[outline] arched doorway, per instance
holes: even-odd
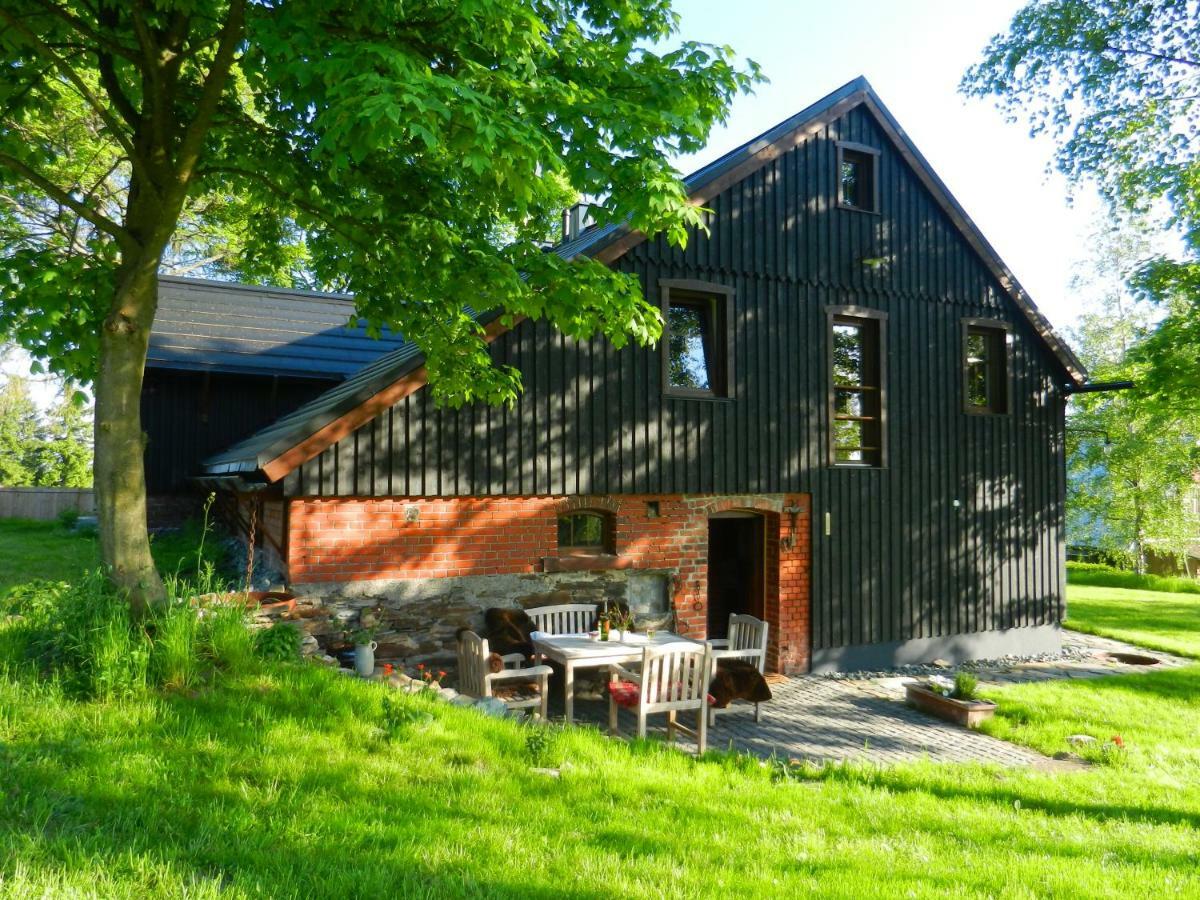
[[[708,522],[707,635],[712,638],[726,637],[729,617],[733,613],[748,614],[766,620],[767,554],[767,533],[765,516],[751,511],[731,510],[711,515]]]

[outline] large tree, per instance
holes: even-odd
[[[0,116],[0,194],[7,198],[0,220],[5,272],[0,326],[60,373],[95,383],[95,475],[103,561],[137,606],[163,594],[147,545],[139,399],[144,360],[164,255],[214,262],[248,278],[285,272],[300,252],[314,281],[349,290],[372,327],[396,327],[422,347],[436,395],[441,401],[507,401],[520,389],[518,372],[494,366],[473,310],[548,319],[569,336],[603,333],[616,343],[657,339],[660,319],[634,280],[592,262],[568,262],[541,247],[559,208],[581,196],[596,200],[592,216],[681,241],[700,219],[669,161],[674,154],[698,150],[737,92],[751,86],[757,70],[735,65],[731,49],[683,41],[665,52],[678,24],[668,0],[358,0],[348,5],[312,0],[7,0],[0,8]]]
[[[1034,133],[1048,133],[1058,141],[1057,166],[1075,182],[1095,184],[1118,216],[1130,213],[1143,222],[1171,230],[1181,237],[1181,253],[1161,254],[1130,275],[1136,287],[1162,305],[1162,324],[1143,342],[1137,354],[1146,365],[1142,376],[1157,403],[1194,408],[1200,387],[1200,245],[1200,3],[1190,0],[1040,0],[1028,4],[1015,15],[1006,33],[996,36],[962,82],[968,94],[994,97],[1013,119],[1027,122]]]
[[[1184,501],[1200,462],[1200,412],[1179,411],[1156,402],[1150,393],[1140,388],[1130,391],[1079,395],[1068,420],[1068,541],[1073,544],[1097,547],[1132,560],[1139,572],[1145,569],[1148,551],[1180,559],[1200,534],[1200,523]],[[1126,289],[1125,276],[1153,253],[1151,237],[1126,223],[1103,222],[1089,241],[1090,253],[1078,263],[1071,287],[1083,311],[1071,333],[1073,347],[1094,378],[1099,381],[1144,380],[1146,367],[1134,354],[1159,317],[1155,308]]]

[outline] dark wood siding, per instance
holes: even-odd
[[[522,370],[526,391],[513,408],[435,409],[425,390],[394,407],[371,456],[362,454],[372,423],[289,475],[284,489],[292,495],[400,495],[810,492],[813,498],[812,633],[815,650],[1058,621],[1062,591],[1062,449],[1064,371],[866,111],[858,108],[713,199],[705,216],[711,233],[694,235],[684,251],[656,239],[636,245],[616,265],[640,277],[648,297],[657,298],[659,278],[701,279],[734,288],[733,396],[726,400],[663,398],[658,350],[650,348],[615,349],[604,339],[570,342],[545,323],[526,323],[496,341],[495,357]],[[828,358],[826,306],[856,305],[886,312],[887,469],[829,468]],[[998,417],[963,412],[961,322],[965,316],[997,318],[1011,325],[1011,413]],[[879,147],[879,215],[834,206],[836,139]]]
[[[145,460],[147,489],[152,494],[180,493],[190,490],[189,478],[199,474],[202,460],[245,438],[325,391],[337,382],[321,379],[214,373],[148,368],[144,377],[141,404],[142,421],[147,437]]]

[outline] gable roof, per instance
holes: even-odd
[[[858,105],[866,106],[940,206],[1025,316],[1073,383],[1085,381],[1086,371],[1067,345],[1056,334],[1011,273],[866,81],[860,77],[683,179],[693,203],[703,204]],[[382,357],[340,385],[242,442],[204,462],[208,475],[261,473],[271,482],[279,479],[426,383],[422,354],[413,345],[407,345]],[[609,264],[646,237],[621,223],[592,228],[553,249],[566,260],[584,255]],[[506,331],[495,320],[486,329],[489,340]]]
[[[151,331],[146,366],[151,368],[283,376],[341,381],[379,357],[405,344],[402,338],[386,331],[378,340],[370,337],[362,326],[348,324],[354,314],[353,298],[345,295],[231,283],[184,277],[160,276],[158,308]]]

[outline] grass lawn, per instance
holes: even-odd
[[[864,767],[790,768],[714,753],[702,761],[655,745],[614,742],[589,729],[557,729],[539,751],[540,730],[409,697],[310,665],[277,665],[185,693],[151,691],[121,702],[80,701],[0,660],[0,896],[204,897],[487,896],[545,897],[670,896],[1121,897],[1200,894],[1200,666],[1139,676],[1003,688],[993,733],[1051,752],[1065,749],[1067,734],[1120,735],[1129,749],[1107,764],[1067,774],[928,763],[885,769]],[[532,770],[562,765],[560,778]]]
[[[98,560],[98,539],[93,535],[81,535],[67,531],[56,522],[38,522],[22,520],[0,519],[0,599],[14,586],[35,579],[70,580],[96,565]]]
[[[1200,658],[1200,594],[1171,593],[1069,584],[1067,591],[1067,627],[1180,655]]]
[[[58,523],[8,519],[0,519],[0,599],[4,598],[12,587],[36,579],[72,581],[99,564],[99,544],[96,535],[68,530]],[[176,572],[189,574],[195,571],[195,553],[200,527],[190,522],[177,532],[158,535],[152,541],[152,551],[161,571],[165,574]],[[205,556],[215,562],[220,555],[217,539],[210,537]]]

